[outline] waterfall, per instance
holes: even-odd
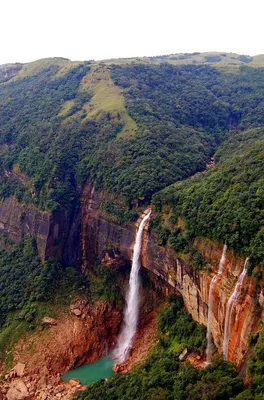
[[[229,340],[231,329],[231,321],[234,307],[236,304],[238,298],[239,298],[244,280],[245,277],[247,273],[247,266],[249,258],[246,258],[244,265],[243,271],[240,275],[234,290],[228,301],[227,306],[225,320],[224,332],[223,351],[224,358],[227,360],[228,358],[228,354]]]
[[[222,254],[217,274],[214,276],[211,282],[209,290],[209,297],[208,312],[207,333],[207,346],[206,350],[207,364],[210,364],[211,362],[212,333],[211,332],[212,328],[213,310],[213,306],[214,300],[213,291],[216,284],[218,280],[221,276],[223,272],[226,255],[227,245],[226,247],[226,243],[223,248]]]
[[[120,334],[118,338],[117,345],[113,352],[114,357],[118,363],[125,361],[129,354],[129,351],[131,347],[133,338],[136,332],[138,319],[139,307],[139,279],[140,259],[142,240],[142,235],[144,227],[151,214],[151,210],[143,219],[140,224],[137,232],[134,246],[133,255],[132,265],[129,282],[129,286],[127,296],[127,303],[124,315],[123,327]]]

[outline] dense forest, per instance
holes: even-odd
[[[180,215],[186,223],[186,231],[182,234],[172,226],[171,231],[167,226],[165,242],[169,241],[172,245],[176,242],[175,251],[182,251],[180,239],[188,239],[200,236],[211,237],[223,243],[225,242],[238,253],[245,257],[250,255],[251,267],[259,263],[264,271],[264,242],[263,238],[264,208],[263,175],[264,177],[263,151],[264,139],[263,128],[245,130],[241,133],[236,133],[220,147],[216,154],[217,165],[210,169],[187,180],[171,186],[156,194],[153,198],[153,202],[159,211],[165,205],[170,205],[172,209],[171,221],[175,223]],[[261,277],[261,273],[255,269],[255,275],[258,281]],[[164,228],[162,222],[158,225],[158,231],[162,232]]]
[[[96,181],[97,187],[120,193],[130,206],[139,196],[149,201],[154,192],[205,169],[207,162],[221,143],[235,132],[263,125],[263,113],[264,69],[244,67],[233,73],[220,72],[210,66],[175,66],[164,64],[154,66],[138,65],[120,66],[114,65],[109,67],[113,82],[123,90],[127,112],[136,123],[137,129],[133,135],[120,135],[124,122],[116,109],[117,116],[110,112],[102,112],[89,118],[87,107],[96,95],[92,87],[82,85],[82,80],[91,68],[88,62],[71,69],[61,77],[56,66],[51,66],[33,75],[0,84],[0,139],[2,144],[1,165],[2,175],[0,191],[1,196],[7,196],[14,192],[19,200],[30,202],[43,209],[51,210],[60,207],[69,208],[76,197],[79,186],[89,177]],[[25,174],[28,179],[19,179],[19,174]],[[104,66],[93,67],[102,70]]]

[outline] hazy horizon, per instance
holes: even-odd
[[[147,57],[179,53],[208,52],[216,51],[254,56],[264,53],[262,41],[262,14],[264,7],[261,0],[253,0],[249,3],[237,0],[230,1],[192,0],[187,1],[171,0],[143,0],[126,1],[118,0],[95,2],[88,0],[77,0],[74,6],[70,0],[43,1],[23,0],[13,0],[13,2],[5,2],[1,8],[1,16],[0,33],[2,40],[0,58],[0,64],[19,62],[23,63],[51,57],[62,57],[74,60],[98,60],[121,58]]]
[[[146,55],[142,56],[134,55],[135,56],[119,57],[106,58],[98,59],[72,59],[62,56],[64,55],[43,57],[36,59],[35,59],[28,61],[23,62],[19,61],[2,63],[0,65],[13,64],[18,63],[25,64],[37,61],[44,59],[52,59],[59,58],[67,60],[74,62],[91,61],[97,62],[110,60],[121,59],[125,59],[146,58],[157,57],[168,56],[176,54],[193,54],[191,53],[186,53],[188,52],[183,53],[179,53],[173,52],[175,53],[162,54]],[[211,50],[213,51],[200,52],[198,52],[202,54],[211,53],[217,53],[221,54],[222,53],[231,54],[244,55],[254,57],[260,56],[264,54],[258,54],[252,55],[250,54],[240,53],[221,51]]]

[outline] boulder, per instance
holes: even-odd
[[[7,400],[29,400],[30,398],[28,390],[25,384],[21,379],[14,381],[10,387],[6,395]]]
[[[57,323],[56,319],[49,317],[45,317],[42,319],[42,323],[44,323],[50,325],[56,325]]]
[[[20,377],[22,377],[24,374],[25,366],[26,365],[20,362],[18,362],[13,369],[13,370],[15,374],[15,376]]]
[[[179,355],[179,359],[180,361],[184,361],[188,355],[188,348],[185,348],[181,354]]]
[[[69,384],[72,386],[76,386],[80,385],[80,381],[76,378],[73,378],[69,380]]]
[[[81,316],[82,313],[80,309],[76,308],[72,308],[71,311],[74,315],[79,316]]]

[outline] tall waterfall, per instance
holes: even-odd
[[[243,271],[240,275],[234,290],[228,301],[227,306],[225,320],[224,334],[223,349],[223,354],[225,359],[227,360],[228,358],[228,354],[229,340],[231,329],[231,323],[234,306],[235,306],[238,298],[239,298],[244,280],[245,277],[247,273],[247,266],[249,258],[246,258],[244,265]]]
[[[207,345],[206,352],[207,360],[207,364],[211,363],[212,341],[212,335],[211,330],[212,330],[213,308],[214,298],[213,294],[214,288],[218,280],[221,276],[223,272],[226,255],[227,245],[226,247],[226,243],[223,248],[222,254],[217,274],[214,276],[211,282],[209,290],[208,320],[207,327]]]
[[[124,315],[123,327],[120,334],[118,338],[117,345],[113,352],[113,356],[120,363],[126,360],[129,354],[129,351],[131,347],[133,338],[136,332],[138,319],[139,309],[139,279],[140,259],[142,240],[142,235],[144,227],[151,214],[151,210],[143,219],[140,224],[137,233],[134,247],[132,265],[129,282],[129,286],[127,296],[127,303]]]

